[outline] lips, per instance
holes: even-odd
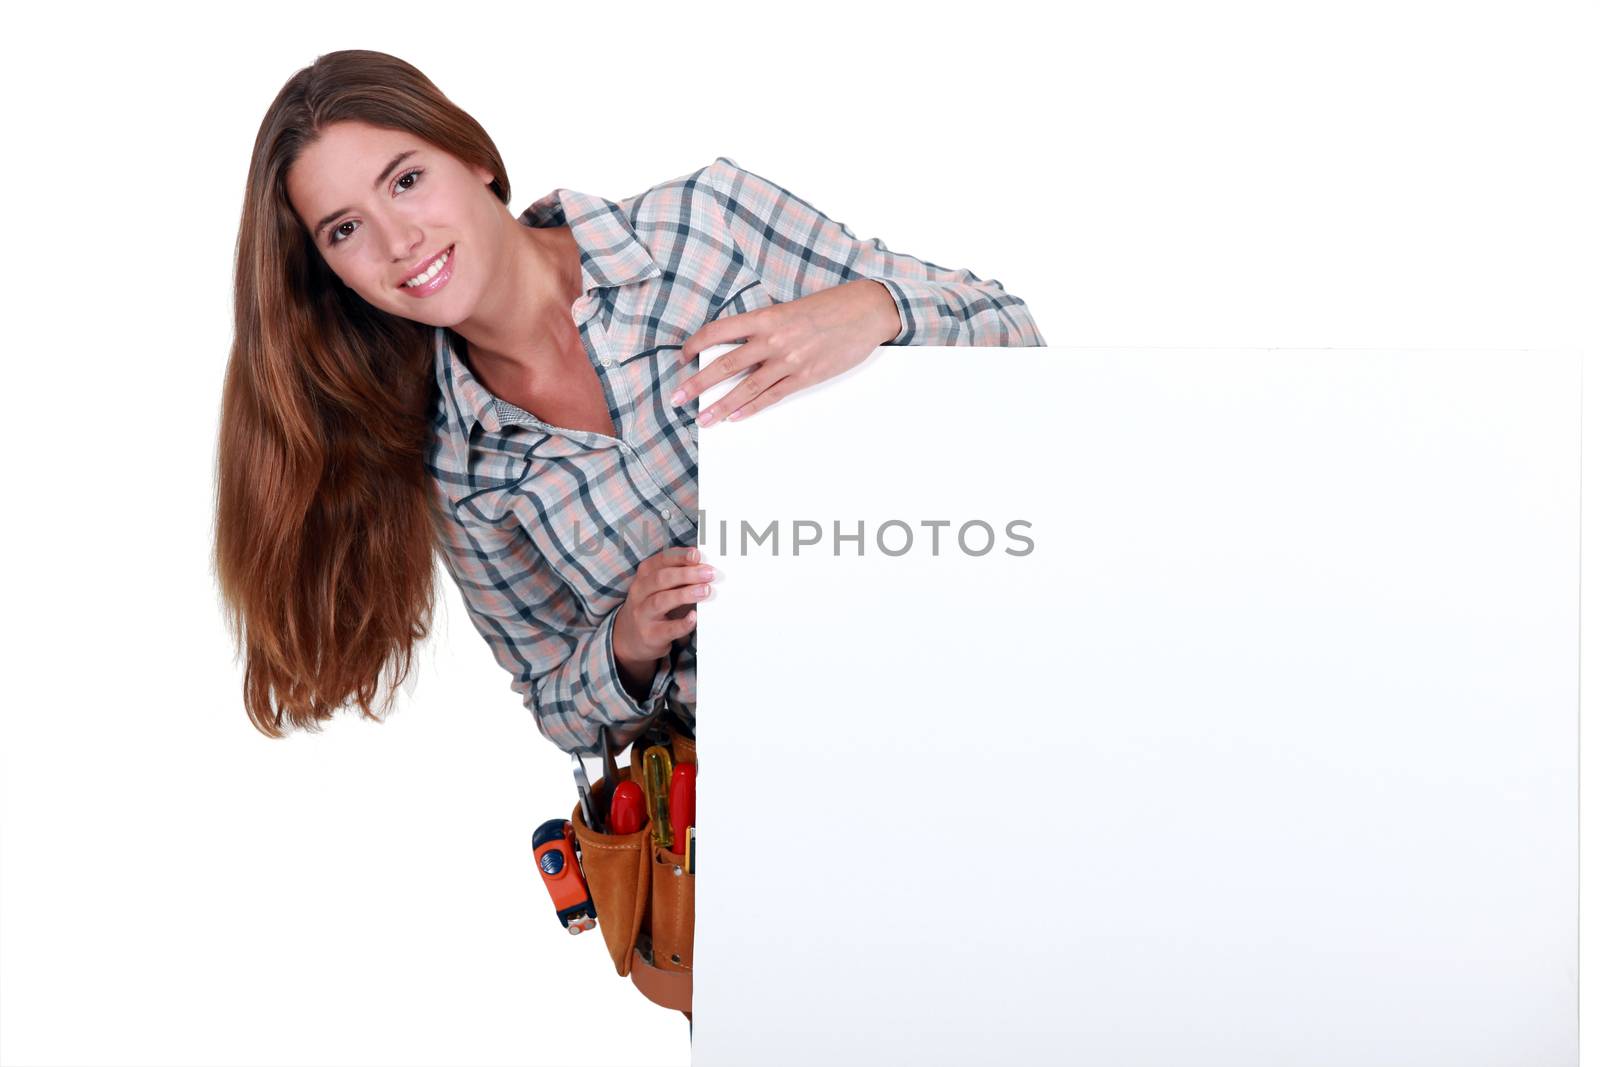
[[[443,288],[452,277],[455,264],[454,245],[452,244],[442,253],[436,254],[416,268],[407,277],[408,279],[424,272],[437,260],[441,254],[445,256],[444,262],[432,278],[418,286],[409,286],[402,282],[397,287],[400,292],[408,296],[417,298],[429,296]]]
[[[445,249],[433,253],[412,267],[402,278],[397,287],[407,288],[407,282],[425,272],[442,255],[453,250],[453,244]],[[445,267],[451,265],[447,259]]]

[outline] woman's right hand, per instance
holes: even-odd
[[[709,595],[710,583],[717,576],[713,567],[699,563],[699,550],[692,547],[673,547],[647,558],[639,566],[613,628],[613,651],[619,669],[646,678],[653,676],[655,663],[669,651],[673,642],[695,630],[697,614],[692,606]]]

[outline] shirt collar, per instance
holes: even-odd
[[[517,219],[521,224],[538,227],[569,225],[580,253],[580,268],[585,296],[596,289],[627,285],[663,274],[639,239],[619,205],[607,199],[559,187],[528,206]],[[450,343],[450,330],[436,326],[434,333],[436,379],[445,402],[448,425],[445,430],[459,470],[466,472],[471,431],[476,423],[495,433],[502,429],[497,398],[480,384]]]
[[[658,276],[662,273],[638,238],[619,205],[606,199],[559,187],[526,208],[518,220],[525,225],[540,227],[569,225],[580,250],[580,261],[585,295],[597,288],[620,286]]]

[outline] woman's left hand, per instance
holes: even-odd
[[[681,358],[694,361],[703,349],[723,343],[744,342],[696,373],[670,400],[675,405],[687,404],[710,387],[750,367],[750,373],[717,402],[699,413],[699,424],[707,427],[725,416],[731,421],[746,417],[796,391],[825,381],[864,361],[875,348],[892,340],[902,331],[898,307],[886,287],[874,280],[857,279],[807,296],[707,323],[684,342]]]

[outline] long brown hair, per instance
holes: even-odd
[[[380,710],[386,711],[413,664],[413,645],[430,631],[435,603],[432,526],[424,457],[437,390],[432,367],[433,327],[377,310],[345,285],[324,262],[290,204],[284,179],[292,163],[332,123],[351,120],[408,132],[495,176],[490,191],[509,204],[510,188],[501,156],[487,133],[416,68],[393,56],[363,49],[325,53],[290,78],[266,111],[252,151],[236,248],[233,339],[223,387],[217,460],[214,565],[235,647],[245,658],[243,697],[252,724],[271,738],[298,727],[314,731],[352,698],[370,720],[386,666],[390,683]]]

